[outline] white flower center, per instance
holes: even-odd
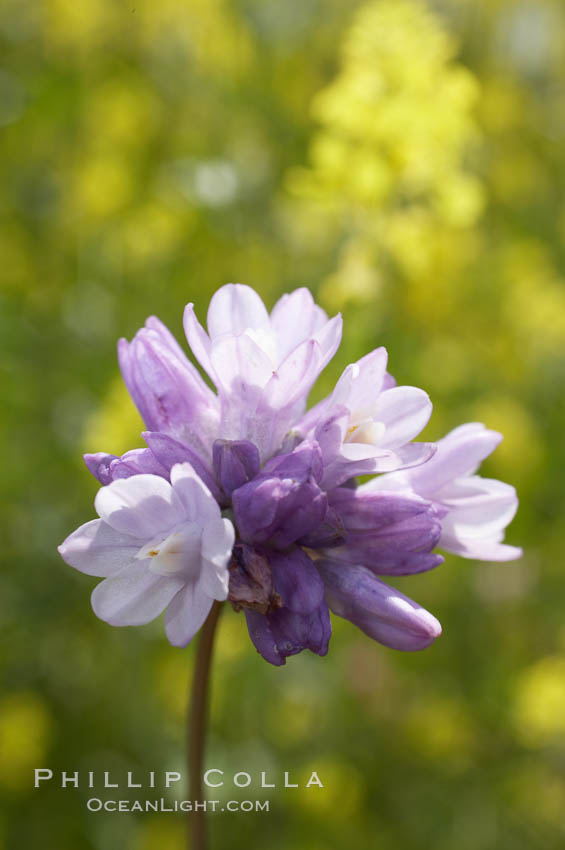
[[[197,523],[187,522],[175,527],[166,537],[161,536],[153,539],[143,546],[137,553],[135,557],[139,560],[151,559],[150,570],[158,575],[169,576],[183,574],[188,578],[197,578],[200,569],[201,557],[200,547],[201,535],[201,528]]]
[[[360,419],[355,422],[356,418],[354,414],[350,420],[350,425],[346,433],[345,442],[350,443],[362,443],[372,445],[377,445],[382,439],[386,431],[386,427],[384,423],[370,418]]]

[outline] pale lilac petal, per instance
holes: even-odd
[[[72,533],[66,539],[58,548],[59,553],[68,564],[86,574],[101,577],[106,577],[114,574],[135,560],[136,553],[145,541],[117,532],[101,519],[95,519],[81,526]]]
[[[186,647],[204,623],[214,602],[202,589],[200,585],[189,583],[177,594],[169,605],[165,617],[165,629],[169,641],[173,646]]]
[[[312,294],[307,288],[303,287],[283,295],[275,305],[270,315],[271,326],[277,337],[279,361],[283,359],[305,340],[311,338],[315,332],[322,329],[328,322],[327,314],[315,304]]]
[[[320,370],[321,358],[321,352],[318,343],[313,340],[307,340],[296,348],[280,365],[274,372],[271,368],[271,374],[265,389],[265,399],[272,408],[278,408],[292,405],[296,399],[304,396],[308,393]]]
[[[345,405],[357,419],[365,415],[370,415],[375,418],[381,418],[374,415],[375,402],[381,392],[385,376],[388,357],[385,347],[380,347],[366,355],[354,364],[350,364],[344,371],[337,384],[332,397],[332,405]]]
[[[212,344],[208,335],[196,317],[193,303],[188,303],[185,308],[183,320],[183,324],[187,341],[193,354],[204,370],[215,383],[217,379],[211,360],[211,354]]]
[[[171,483],[175,494],[182,505],[184,517],[192,521],[203,525],[208,522],[220,517],[220,508],[208,488],[189,463],[183,463],[174,465],[171,471]]]
[[[217,428],[218,404],[216,397],[206,385],[166,327],[155,317],[151,317],[144,328],[138,331],[131,343],[121,339],[118,345],[118,356],[124,380],[131,396],[148,427],[155,431],[162,431],[180,436],[188,432],[200,438],[205,434],[211,421],[215,418]]]
[[[341,314],[338,314],[331,319],[321,328],[313,334],[313,339],[319,344],[322,355],[322,363],[320,371],[326,366],[333,357],[339,347],[341,342],[343,323]]]
[[[147,539],[171,528],[185,518],[182,503],[170,484],[164,478],[148,474],[143,474],[124,479],[119,479],[100,489],[95,500],[95,507],[100,517],[117,531],[134,537]]]
[[[141,625],[149,622],[157,617],[167,606],[185,583],[181,578],[159,576],[152,572],[138,560],[103,581],[94,589],[91,599],[93,610],[98,617],[114,626]]]
[[[517,559],[522,557],[523,551],[520,547],[504,544],[497,540],[484,540],[473,538],[455,537],[450,534],[446,533],[440,537],[439,546],[449,552],[470,559],[503,562]]]
[[[171,351],[179,360],[183,361],[187,359],[185,353],[174,336],[163,322],[157,316],[149,316],[145,323],[145,327],[155,333],[161,338],[162,342],[168,346]],[[189,369],[196,375],[199,375],[190,362],[187,360]]]
[[[272,455],[280,448],[287,434],[304,410],[307,395],[321,368],[321,352],[318,343],[311,339],[298,346],[271,375],[263,391],[258,392],[254,403],[251,399],[247,411],[241,411],[239,415],[240,426],[248,439],[257,446],[263,459]],[[242,407],[237,400],[231,403]]]
[[[212,340],[223,334],[239,335],[250,329],[257,329],[269,326],[269,315],[260,297],[251,287],[240,284],[228,284],[223,286],[215,293],[210,302],[207,318],[208,332]]]
[[[218,388],[227,393],[241,392],[242,386],[263,388],[273,373],[273,363],[258,344],[246,333],[239,336],[228,336],[214,343],[211,355],[211,360],[218,382]]]
[[[413,442],[394,450],[381,450],[380,447],[372,448],[366,444],[345,444],[342,448],[342,456],[327,465],[324,472],[323,485],[326,490],[340,485],[354,477],[379,473],[386,473],[423,463],[433,456],[435,449],[435,444]],[[376,478],[370,485],[378,490],[380,478]],[[404,483],[401,488],[410,490],[409,484]],[[389,489],[395,484],[387,485]]]
[[[201,553],[203,558],[219,567],[225,567],[229,561],[235,540],[235,531],[230,519],[221,517],[208,523],[203,529],[201,543]]]
[[[349,422],[349,411],[344,407],[332,407],[330,415],[321,418],[315,430],[314,435],[316,440],[320,446],[326,464],[330,463],[340,455],[346,434]]]
[[[343,461],[347,461],[353,463],[360,461],[370,460],[374,459],[376,464],[378,458],[382,457],[382,464],[386,463],[389,458],[393,458],[393,453],[382,449],[380,446],[376,446],[372,444],[363,442],[357,443],[352,441],[343,444],[340,454]]]
[[[406,469],[416,467],[429,462],[435,454],[437,450],[437,444],[424,442],[411,442],[395,449],[391,453],[397,460],[394,461],[396,469]],[[385,469],[384,465],[378,469],[383,472],[389,471],[390,467]]]
[[[491,454],[502,439],[502,435],[495,431],[489,430],[479,423],[470,423],[453,430],[437,443],[437,452],[432,462],[411,473],[410,477],[414,487],[420,492],[432,494],[440,491],[442,487],[454,479],[466,476],[473,473],[487,456]]]
[[[445,486],[442,491],[442,503],[449,511],[443,525],[447,532],[453,532],[462,537],[489,537],[505,528],[514,517],[518,506],[518,501],[515,489],[511,486],[499,481],[472,476]]]
[[[329,416],[333,414],[333,409],[330,403],[332,398],[329,395],[304,413],[294,427],[295,430],[305,438],[314,433],[321,423],[327,420]],[[345,411],[348,418],[349,414],[345,408],[339,408]]]
[[[432,405],[427,393],[415,387],[403,386],[390,389],[381,393],[372,410],[373,418],[386,426],[386,431],[380,442],[381,447],[394,449],[404,445],[414,439],[426,425],[431,415]]]

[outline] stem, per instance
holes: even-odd
[[[190,795],[192,801],[204,801],[202,783],[208,702],[209,681],[215,633],[222,606],[221,602],[215,600],[202,629],[198,643],[187,722],[188,768]],[[205,811],[201,807],[190,813],[188,825],[189,829],[188,842],[188,850],[207,850],[207,835]]]

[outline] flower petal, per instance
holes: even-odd
[[[214,369],[211,362],[211,352],[212,344],[208,335],[196,317],[193,303],[188,303],[185,308],[183,320],[183,325],[187,341],[193,354],[209,377],[216,383],[217,379]]]
[[[191,521],[204,525],[209,521],[220,518],[220,509],[209,489],[189,463],[183,463],[173,465],[170,475],[172,487],[183,508],[184,516]]]
[[[146,424],[152,431],[164,431],[180,437],[187,429],[198,436],[207,431],[206,426],[213,415],[218,419],[218,403],[216,397],[203,381],[196,369],[190,362],[168,329],[155,317],[151,317],[143,328],[138,331],[131,343],[121,339],[118,346],[118,356],[125,383]]]
[[[157,617],[173,599],[185,583],[182,579],[157,575],[137,561],[102,581],[94,590],[91,599],[93,610],[99,618],[114,626],[141,625],[149,622]]]
[[[213,342],[215,337],[225,334],[239,335],[250,329],[257,329],[269,326],[269,315],[259,295],[250,286],[239,284],[228,284],[223,286],[215,293],[210,302],[207,318],[208,332]]]
[[[106,577],[114,574],[134,561],[136,553],[143,544],[143,540],[137,539],[125,534],[120,533],[112,528],[100,519],[95,519],[81,526],[72,533],[66,539],[57,549],[67,564],[86,574],[101,577]]]
[[[421,468],[410,473],[410,479],[415,489],[424,494],[436,494],[447,484],[453,480],[474,473],[482,461],[495,449],[502,439],[501,433],[487,429],[482,423],[469,423],[453,430],[437,442],[437,452],[432,461]]]
[[[432,405],[427,393],[415,387],[405,386],[400,386],[385,391],[381,393],[372,411],[373,418],[386,426],[385,434],[378,444],[383,448],[389,448],[393,449],[407,444],[418,435],[428,422],[432,411]]]
[[[204,623],[209,613],[213,603],[212,597],[207,596],[198,582],[195,584],[189,583],[174,597],[167,610],[165,617],[165,626],[167,637],[172,645],[185,648]]]
[[[332,408],[336,405],[343,405],[358,418],[368,415],[373,415],[375,403],[381,391],[386,373],[388,355],[385,347],[379,347],[356,362],[347,366],[338,381],[331,397]]]
[[[262,389],[273,373],[273,363],[260,346],[248,334],[244,333],[238,336],[226,336],[213,343],[211,354],[211,360],[217,379],[218,388],[224,395],[246,393],[253,389]],[[237,435],[241,438],[245,435]]]
[[[95,500],[95,507],[100,517],[117,531],[145,540],[171,528],[185,518],[182,503],[167,480],[161,477],[149,474],[141,474],[125,479],[119,479],[100,489]]]

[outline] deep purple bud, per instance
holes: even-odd
[[[324,585],[311,559],[298,547],[287,553],[271,552],[270,559],[275,589],[282,601],[282,605],[264,615],[246,608],[245,612],[250,637],[256,648],[265,659],[276,666],[284,664],[287,657],[308,649],[319,655],[326,655],[331,634],[331,626],[328,609],[324,597]]]
[[[279,548],[285,548],[318,527],[325,517],[327,509],[327,496],[320,488],[318,482],[322,473],[321,454],[317,443],[303,443],[291,453],[273,458],[265,465],[262,474],[232,493],[235,522],[242,540],[252,543],[268,543]]]
[[[209,468],[195,452],[188,446],[164,433],[156,432],[143,432],[142,436],[156,458],[165,468],[169,472],[176,463],[189,462],[195,471],[211,492],[214,497],[222,506],[226,501]]]
[[[404,575],[429,570],[443,562],[443,557],[431,551],[438,542],[441,532],[441,511],[431,503],[417,497],[399,493],[382,491],[366,492],[348,488],[336,488],[330,495],[331,507],[338,512],[345,528],[346,538],[345,544],[331,553],[332,559],[338,558],[351,563],[362,564],[378,575]]]
[[[245,484],[255,477],[260,472],[260,458],[258,449],[254,444],[246,440],[237,441],[215,440],[213,447],[213,463],[217,478],[227,497],[231,497],[232,492]]]
[[[84,459],[86,465],[90,472],[104,485],[108,484],[119,478],[126,478],[138,474],[153,474],[167,478],[169,470],[162,465],[148,447],[129,451],[120,457],[110,454],[101,453],[85,454]]]
[[[325,517],[319,526],[305,535],[298,541],[301,546],[305,546],[313,549],[341,547],[346,541],[347,536],[344,525],[338,512],[333,507],[328,507]]]
[[[229,589],[228,598],[236,611],[246,608],[265,614],[270,610],[274,610],[282,604],[281,597],[274,591],[273,576],[270,563],[266,555],[260,550],[242,543],[237,543],[233,548],[231,560],[229,566]]]
[[[324,559],[316,562],[326,588],[326,599],[331,610],[336,614],[351,621],[369,636],[388,647],[406,651],[414,651],[426,648],[441,634],[441,625],[434,616],[398,591],[379,580],[368,570],[362,567]]]

